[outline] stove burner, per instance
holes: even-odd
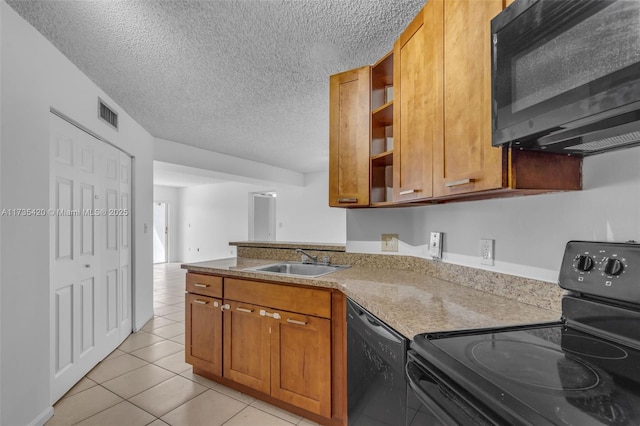
[[[613,360],[618,360],[627,358],[628,354],[625,350],[617,346],[607,342],[595,340],[588,337],[569,334],[562,334],[562,347],[565,351],[594,358]]]
[[[600,380],[598,375],[592,368],[578,360],[568,357],[561,351],[551,348],[531,343],[512,340],[499,340],[482,341],[474,345],[471,350],[472,356],[479,365],[493,373],[507,380],[543,389],[563,391],[581,391],[591,389],[598,385]]]

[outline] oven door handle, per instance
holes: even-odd
[[[458,426],[459,423],[455,420],[438,405],[429,395],[426,389],[424,389],[420,384],[426,382],[431,385],[430,387],[436,388],[438,392],[442,393],[439,386],[415,363],[409,360],[406,365],[406,372],[409,385],[415,393],[420,402],[439,420],[446,425],[454,426]]]

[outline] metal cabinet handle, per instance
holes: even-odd
[[[448,187],[452,187],[464,185],[475,182],[475,179],[471,178],[466,178],[468,179],[463,179],[455,181],[445,183],[445,186]]]
[[[238,307],[237,306],[236,310],[242,312],[248,313],[252,313],[254,311],[251,309],[249,309]]]
[[[194,300],[194,303],[204,305],[206,305],[210,302],[208,301],[203,300],[199,299],[195,299],[197,300]],[[213,307],[217,308],[218,306],[219,308],[219,303],[216,301],[213,302]]]
[[[303,321],[296,320],[289,318],[287,318],[287,322],[293,324],[306,326],[307,324],[307,322],[303,322]]]
[[[409,189],[411,190],[407,190],[401,191],[400,190],[399,195],[406,195],[414,193],[420,192],[420,189]]]
[[[224,311],[226,308],[227,310],[230,309],[230,305],[228,304],[224,304],[221,306],[221,310]]]
[[[358,201],[358,199],[356,198],[339,198],[338,201],[338,203],[357,203]]]
[[[208,288],[209,286],[210,285],[206,284],[195,283],[194,285],[195,287],[204,288]]]
[[[281,317],[279,313],[270,313],[264,310],[260,310],[259,313],[262,316],[273,317],[271,318],[277,319],[281,319]]]

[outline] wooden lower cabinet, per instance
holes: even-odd
[[[268,355],[270,351],[270,345],[268,325],[260,313],[261,308],[253,305],[230,301],[225,301],[224,320],[223,349],[224,377],[233,381],[268,394],[270,393],[270,360]]]
[[[270,335],[271,351],[271,395],[281,400],[329,418],[331,414],[331,320],[312,317],[285,312],[280,312],[281,319],[268,319]]]
[[[219,299],[192,293],[186,295],[186,362],[194,365],[194,372],[308,418],[321,424],[332,425],[346,425],[346,356],[344,295],[336,291],[253,281],[224,277],[222,287],[224,298]],[[286,307],[298,309],[305,312],[293,312]],[[252,303],[235,300],[244,297]]]
[[[185,347],[185,361],[197,368],[204,369],[218,376],[222,376],[222,321],[221,300],[196,294],[186,293],[186,324]]]

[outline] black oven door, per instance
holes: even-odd
[[[640,1],[603,0],[560,1],[550,0],[518,0],[492,20],[492,49],[493,145],[513,144],[524,148],[569,153],[576,133],[584,135],[606,128],[627,124],[638,120],[640,101]],[[575,147],[578,153],[585,153],[584,148]],[[567,140],[566,146],[562,146],[560,140]]]
[[[471,426],[506,425],[506,423],[494,418],[484,410],[478,408],[468,398],[457,392],[447,383],[446,378],[441,377],[425,360],[412,350],[407,354],[406,374],[408,383],[407,388],[408,393],[407,426],[452,426],[467,425]]]

